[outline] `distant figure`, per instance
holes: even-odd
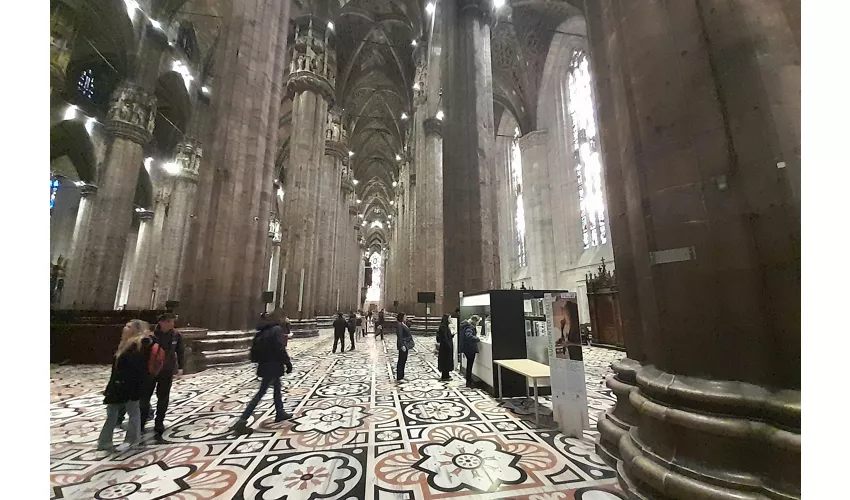
[[[382,308],[378,314],[377,319],[375,324],[376,330],[376,338],[379,333],[382,341],[384,338],[384,334],[383,332],[385,320],[385,314]]]
[[[350,351],[355,349],[355,334],[357,326],[357,319],[353,311],[349,313],[347,326],[351,343]]]
[[[149,323],[135,319],[127,323],[123,329],[119,346],[114,356],[110,378],[104,393],[104,403],[106,407],[106,419],[99,437],[97,450],[114,451],[113,434],[120,412],[126,411],[129,417],[129,423],[123,445],[119,445],[119,451],[123,451],[139,442],[141,435],[141,426],[140,403],[148,376],[148,361],[145,353],[154,340],[150,336]]]
[[[364,323],[364,319],[361,311],[358,311],[355,316],[356,318],[356,338],[364,338],[365,336],[363,324]]]
[[[520,289],[522,290],[526,290],[526,286],[525,286],[524,282],[521,282],[521,286]]]
[[[262,398],[271,386],[273,390],[273,396],[275,411],[275,422],[281,422],[292,418],[292,415],[285,412],[282,401],[280,377],[286,372],[288,357],[286,350],[288,335],[279,320],[273,314],[261,319],[251,349],[251,361],[258,363],[257,374],[261,381],[259,390],[249,403],[237,422],[233,425],[232,430],[237,434],[250,434],[254,431],[247,424],[249,418]]]
[[[399,352],[398,355],[397,370],[396,372],[397,382],[404,382],[404,369],[408,356],[409,350],[415,346],[409,327],[405,323],[405,313],[398,313],[397,318],[398,323],[397,330],[397,348]]]
[[[475,357],[479,350],[478,345],[480,340],[478,336],[476,327],[480,321],[480,316],[473,315],[462,325],[460,334],[463,336],[463,352],[466,358],[466,386],[470,388],[474,387],[472,374]]]
[[[453,359],[453,345],[452,340],[454,336],[450,330],[449,325],[449,315],[443,314],[436,336],[438,344],[438,368],[441,373],[441,380],[446,381],[451,380],[450,373],[454,368]]]
[[[337,319],[333,322],[334,334],[334,341],[332,353],[336,353],[337,343],[340,342],[341,344],[341,352],[345,351],[344,347],[345,341],[345,334],[347,323],[343,317],[343,313],[338,313]]]

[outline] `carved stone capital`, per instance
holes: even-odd
[[[442,137],[442,121],[434,117],[423,120],[423,125],[424,131],[426,135],[437,135]]]
[[[85,198],[96,194],[98,190],[97,186],[93,184],[85,184],[80,187],[81,196]]]
[[[548,139],[549,137],[548,130],[543,129],[530,132],[522,136],[518,140],[518,144],[521,151],[525,152],[536,147],[543,147],[544,149],[548,148]]]
[[[342,144],[347,143],[347,132],[344,127],[342,121],[342,111],[336,108],[328,109],[325,131],[325,137],[326,141],[333,141]]]
[[[492,9],[492,0],[459,0],[459,11],[461,16],[471,16],[483,22],[490,22],[490,13]]]
[[[321,95],[331,106],[334,102],[334,92],[332,84],[328,80],[309,71],[301,71],[290,74],[287,81],[287,89],[295,94],[303,92],[313,92]]]
[[[325,145],[325,154],[328,155],[333,156],[340,160],[343,160],[348,157],[348,148],[343,144],[339,142],[332,140],[326,140]]]
[[[110,106],[107,116],[106,127],[114,136],[124,138],[143,145],[151,140],[156,117],[157,103],[156,97],[144,91],[141,87],[125,81],[116,89],[111,98]]]
[[[148,221],[152,220],[154,216],[154,212],[152,210],[148,210],[144,209],[146,210],[141,210],[137,212],[139,217],[141,221]]]
[[[175,158],[175,162],[180,166],[180,170],[177,175],[177,179],[184,179],[193,182],[197,182],[199,177],[200,162],[203,155],[203,150],[197,141],[191,139],[187,139],[177,145],[177,152]]]
[[[165,184],[155,189],[153,199],[155,204],[165,204],[169,203],[172,191],[170,182]]]

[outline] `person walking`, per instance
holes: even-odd
[[[381,340],[383,340],[384,336],[383,330],[385,321],[384,310],[382,309],[378,314],[377,319],[375,324],[375,328],[376,336],[380,335]]]
[[[355,316],[356,318],[356,337],[359,339],[364,339],[365,337],[363,325],[364,319],[361,311],[358,311]]]
[[[236,434],[249,434],[254,431],[248,426],[248,419],[269,388],[272,387],[275,412],[275,423],[291,419],[292,415],[284,410],[282,400],[280,378],[288,368],[287,364],[288,356],[286,350],[288,337],[281,322],[272,314],[261,319],[251,349],[251,361],[258,364],[257,375],[261,380],[260,387],[257,393],[248,404],[244,411],[232,428]]]
[[[140,403],[141,419],[141,428],[143,433],[147,421],[149,417],[150,401],[155,389],[157,398],[157,403],[154,430],[156,439],[161,442],[164,429],[164,422],[169,402],[171,388],[175,374],[178,378],[183,375],[184,359],[184,347],[181,334],[175,331],[174,327],[177,316],[171,313],[163,313],[158,319],[158,324],[154,331],[155,342],[165,351],[165,361],[159,373],[154,377],[150,378]]]
[[[345,343],[345,334],[347,326],[347,323],[343,317],[343,315],[340,311],[337,318],[333,323],[334,335],[334,341],[332,353],[336,353],[337,343],[340,342],[341,344],[341,352],[345,351],[344,347]]]
[[[461,327],[461,334],[463,337],[462,347],[466,360],[466,386],[470,388],[474,387],[472,372],[475,358],[479,349],[478,344],[480,340],[478,336],[476,327],[480,321],[480,317],[476,315],[472,315]]]
[[[451,380],[450,373],[454,368],[453,359],[453,345],[452,341],[454,336],[449,327],[449,314],[443,314],[436,336],[438,344],[438,368],[441,373],[441,380],[446,381]]]
[[[150,336],[149,323],[135,319],[127,323],[122,331],[121,340],[113,359],[110,378],[104,392],[104,403],[106,407],[106,419],[98,439],[97,450],[114,451],[113,434],[118,421],[119,413],[126,412],[129,417],[124,443],[118,447],[118,451],[123,451],[139,442],[141,434],[140,402],[148,375],[147,359],[145,354],[154,341]]]
[[[348,316],[348,320],[347,327],[351,343],[350,351],[355,349],[355,334],[357,322],[354,312],[350,312]]]
[[[397,380],[399,382],[404,382],[404,370],[410,349],[412,349],[415,345],[409,328],[405,323],[405,313],[398,313],[397,318],[398,323],[397,332],[397,340],[398,358],[396,374]]]

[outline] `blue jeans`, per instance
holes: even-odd
[[[129,417],[129,423],[124,442],[133,445],[139,441],[141,432],[140,406],[139,401],[129,401],[125,403],[108,404],[106,419],[98,440],[98,449],[107,449],[113,447],[113,433],[118,421],[119,414],[125,411]]]
[[[271,385],[273,387],[273,395],[276,417],[282,417],[284,413],[281,392],[281,385],[279,377],[266,377],[261,379],[261,384],[258,392],[251,400],[240,418],[241,421],[246,422],[253,412]]]

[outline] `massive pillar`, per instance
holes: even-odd
[[[162,246],[162,241],[166,218],[170,201],[172,187],[170,178],[165,177],[164,172],[160,175],[156,175],[155,166],[152,170],[152,178],[155,191],[154,196],[153,218],[149,232],[145,239],[145,245],[139,266],[134,269],[130,279],[130,291],[127,304],[129,308],[142,310],[153,308],[158,299],[155,292],[158,282],[157,264]]]
[[[79,205],[81,201],[80,189],[73,182],[61,177],[57,177],[59,185],[50,215],[50,258],[51,264],[55,264],[60,257],[64,260],[69,258],[70,244],[73,236]]]
[[[135,252],[137,244],[139,231],[141,224],[134,226],[128,236],[125,248],[120,278],[114,306],[116,310],[123,309],[127,304],[129,296],[131,277],[133,270],[133,265],[135,261]]]
[[[214,329],[230,329],[245,328],[252,324],[261,310],[262,282],[267,263],[269,207],[273,187],[270,173],[274,167],[268,149],[275,149],[278,120],[276,109],[280,100],[283,74],[280,65],[284,61],[290,1],[248,0],[234,3],[223,30],[215,67],[227,69],[219,75],[212,97],[215,115],[211,144],[205,148],[210,163],[200,173],[195,214],[198,222],[196,245],[190,243],[192,266],[187,309],[193,322]]]
[[[289,318],[301,320],[301,328],[312,333],[316,330],[315,317],[318,263],[317,259],[319,224],[319,186],[325,148],[326,121],[329,104],[332,100],[336,68],[335,54],[332,48],[332,31],[311,16],[304,16],[295,20],[295,39],[287,88],[293,93],[292,125],[289,165],[283,215],[286,270],[288,274],[285,281],[283,307]]]
[[[203,153],[202,148],[193,140],[189,139],[178,144],[175,162],[180,169],[174,177],[168,210],[168,217],[162,235],[161,246],[158,251],[156,309],[164,309],[167,301],[179,300],[179,282],[180,268],[185,258],[189,224],[194,206],[200,163]]]
[[[113,307],[119,280],[126,240],[132,222],[134,193],[144,156],[143,147],[151,138],[156,111],[156,98],[141,87],[125,81],[114,93],[107,117],[106,128],[112,139],[108,147],[105,163],[101,168],[98,176],[99,192],[91,208],[91,223],[83,245],[85,250],[80,261],[80,282],[77,287],[73,308],[107,310]]]
[[[150,309],[151,305],[153,282],[153,270],[149,262],[155,261],[154,242],[155,211],[141,210],[137,212],[139,217],[139,225],[132,262],[128,270],[128,296],[126,300],[127,309],[136,310]]]
[[[317,257],[317,266],[315,275],[316,285],[316,310],[319,315],[329,315],[335,312],[336,304],[335,284],[333,279],[336,248],[335,243],[336,217],[339,204],[342,162],[348,155],[348,149],[345,145],[345,136],[342,127],[340,110],[330,110],[325,129],[325,147],[318,188],[319,211],[318,216],[316,253]]]
[[[76,300],[77,291],[81,280],[82,272],[82,262],[84,251],[84,244],[91,222],[92,207],[98,190],[97,186],[85,183],[80,189],[80,199],[72,236],[68,248],[68,260],[65,271],[66,278],[64,282],[64,288],[60,300],[60,308],[69,309],[73,307]]]
[[[353,176],[351,170],[348,166],[348,157],[344,157],[341,170],[339,196],[337,200],[336,228],[334,233],[335,237],[333,297],[334,297],[334,312],[345,312],[347,303],[347,292],[351,286],[346,282],[348,268],[350,260],[349,249],[349,240],[352,224],[357,222],[357,214],[349,213],[349,200],[354,192]]]
[[[416,234],[415,251],[413,257],[417,265],[412,266],[416,273],[417,291],[436,292],[436,301],[432,306],[431,315],[438,316],[443,313],[444,288],[443,271],[444,262],[443,255],[444,246],[443,229],[443,191],[444,187],[442,162],[443,156],[442,122],[434,117],[423,119],[422,126],[423,139],[418,153],[419,165],[417,169],[416,222]],[[424,304],[416,313],[425,314]]]
[[[630,498],[666,499],[799,498],[801,449],[800,368],[800,138],[799,134],[800,74],[799,17],[786,12],[789,3],[778,0],[728,2],[716,1],[646,2],[604,0],[586,3],[590,46],[595,79],[612,237],[628,360],[617,367],[617,408],[630,404],[635,411],[610,413],[599,421],[602,455],[616,461],[620,482]]]
[[[521,152],[522,180],[527,240],[528,263],[532,285],[537,289],[556,289],[557,271],[555,260],[555,252],[553,218],[553,206],[550,187],[548,156],[548,130],[539,130],[528,133],[519,139],[519,145]]]
[[[454,25],[449,31],[447,47],[452,64],[446,64],[447,80],[444,155],[444,175],[451,177],[452,183],[447,183],[444,198],[444,212],[454,214],[444,220],[445,236],[445,287],[444,310],[452,310],[459,305],[458,293],[481,291],[497,286],[497,247],[493,221],[495,216],[492,185],[494,127],[489,15],[490,5],[486,0],[459,0],[444,3],[444,13]]]

